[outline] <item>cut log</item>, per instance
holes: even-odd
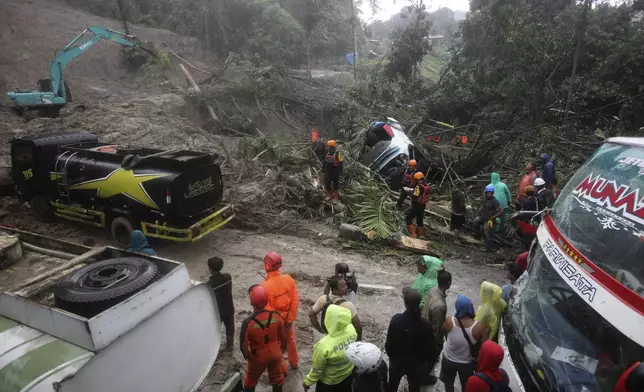
[[[432,246],[430,242],[423,240],[406,236],[401,236],[396,243],[397,248],[409,251],[418,254],[428,255],[440,258],[442,258],[441,253],[431,247]]]
[[[201,93],[201,90],[183,64],[179,64],[179,67],[184,74],[186,78],[186,79],[193,88],[197,93]],[[207,104],[206,103],[206,107],[208,111],[208,112],[213,120],[218,123],[220,122],[219,118],[216,115],[211,105]]]
[[[348,239],[359,242],[370,242],[369,235],[365,230],[358,226],[344,223],[340,225],[339,232],[340,237]]]
[[[471,245],[475,245],[479,246],[483,244],[482,240],[478,240],[471,236],[461,232],[458,237],[461,241]],[[431,230],[439,233],[442,235],[450,236],[456,239],[457,237],[454,233],[447,228],[442,226],[433,226],[428,228]]]
[[[23,251],[18,237],[14,235],[0,235],[0,270],[8,267],[20,261],[23,255]]]
[[[383,290],[390,291],[395,289],[395,287],[386,285],[370,284],[364,283],[360,283],[360,288],[363,288],[377,290]]]

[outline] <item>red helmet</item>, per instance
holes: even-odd
[[[252,287],[249,292],[250,302],[254,309],[262,309],[267,305],[268,301],[268,291],[263,287],[258,285]]]
[[[268,253],[267,253],[265,257],[264,258],[264,263],[266,271],[270,271],[279,270],[282,266],[282,260],[281,256],[276,252],[272,251]]]

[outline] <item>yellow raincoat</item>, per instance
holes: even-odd
[[[498,337],[497,338],[501,318],[507,306],[506,302],[501,298],[502,290],[498,285],[485,281],[481,285],[480,295],[481,303],[476,312],[475,320],[484,324],[487,328],[487,338],[496,341]]]
[[[305,378],[304,383],[308,386],[314,385],[318,380],[327,385],[334,385],[338,384],[347,378],[352,373],[354,366],[345,356],[345,350],[347,346],[357,340],[357,334],[355,329],[351,323],[351,311],[343,307],[332,304],[327,307],[324,321],[328,334],[321,338],[314,346],[312,369]]]

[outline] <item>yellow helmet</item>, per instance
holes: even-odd
[[[327,143],[328,148],[329,147],[333,147],[333,148],[337,147],[337,144],[335,140],[331,140],[327,141]]]
[[[424,174],[421,172],[416,172],[418,173],[415,173],[413,178],[415,178],[413,179],[417,181],[423,179],[424,179]]]
[[[413,159],[409,161],[408,164],[411,167],[416,167],[417,165],[417,161]]]

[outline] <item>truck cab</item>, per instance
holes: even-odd
[[[530,248],[528,269],[517,282],[503,323],[504,339],[513,366],[527,391],[612,392],[621,375],[636,362],[644,360],[644,225],[644,138],[613,138],[606,141],[572,177],[540,224],[536,239]]]

